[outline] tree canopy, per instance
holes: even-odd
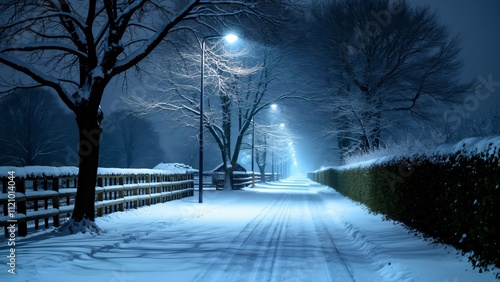
[[[470,89],[471,84],[461,82],[459,76],[462,65],[460,55],[460,37],[451,35],[448,28],[440,23],[435,13],[427,7],[412,8],[406,1],[366,0],[341,0],[321,2],[315,7],[313,24],[316,38],[320,45],[328,91],[324,92],[325,110],[330,112],[332,132],[337,135],[339,146],[345,153],[359,150],[364,151],[379,147],[383,141],[400,127],[409,129],[411,123],[429,121],[436,117],[439,110],[458,102],[464,93]]]

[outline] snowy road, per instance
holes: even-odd
[[[480,274],[470,269],[467,260],[440,246],[433,245],[409,234],[403,227],[384,221],[330,189],[305,180],[295,179],[291,181],[264,185],[243,191],[205,191],[205,203],[198,205],[196,196],[176,201],[98,218],[97,222],[106,232],[100,235],[81,234],[61,236],[53,232],[19,240],[16,246],[16,276],[8,274],[6,269],[0,273],[0,281],[149,281],[384,281],[494,281],[492,274]],[[5,250],[6,243],[2,240],[2,254]]]
[[[238,233],[202,274],[198,276],[198,281],[355,281],[351,270],[336,246],[332,221],[321,215],[325,213],[326,208],[317,194],[297,188],[277,194],[262,193],[258,195],[262,199],[257,199],[255,208],[260,211]]]

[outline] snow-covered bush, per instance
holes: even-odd
[[[481,271],[490,270],[493,266],[500,269],[500,238],[497,234],[500,230],[500,211],[498,207],[500,200],[500,137],[482,139],[476,138],[462,140],[459,144],[439,147],[431,154],[417,154],[409,156],[395,156],[357,165],[352,164],[347,167],[335,167],[311,173],[310,178],[334,188],[346,196],[367,206],[371,211],[382,214],[389,219],[400,221],[411,229],[432,238],[438,242],[452,245],[468,256],[473,266]]]
[[[379,159],[385,157],[390,156],[394,157],[398,156],[402,156],[412,154],[418,154],[431,152],[435,149],[436,145],[430,141],[428,142],[423,142],[413,136],[407,136],[406,138],[398,142],[390,142],[380,147],[372,149],[366,152],[357,151],[357,152],[345,156],[344,160],[344,164],[347,165],[356,164],[362,162]]]

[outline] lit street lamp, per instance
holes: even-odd
[[[276,181],[280,179],[279,176],[278,161],[279,155],[275,156],[275,152],[277,144],[275,140],[274,144],[275,144],[272,151],[271,164],[272,181]],[[276,103],[272,103],[270,106],[272,111],[275,112],[282,112],[282,108],[281,110]],[[278,126],[281,131],[285,128],[285,123],[279,123]],[[280,165],[281,163],[282,162],[280,158]],[[276,179],[275,176],[275,171],[276,173]]]
[[[227,42],[231,43],[235,42],[238,38],[235,34],[229,34],[225,36],[217,35],[204,37],[202,41],[201,54],[201,73],[200,96],[200,121],[199,144],[199,203],[203,203],[203,137],[204,111],[203,107],[204,103],[204,71],[205,49],[206,41],[212,39],[220,38],[224,38]]]
[[[252,118],[252,135],[251,148],[252,146],[251,155],[251,161],[252,179],[252,188],[255,188],[255,178],[254,161],[254,157],[255,137],[255,114]]]
[[[254,168],[255,156],[254,149],[255,151],[255,114],[252,118],[252,132],[251,153],[251,160],[252,180],[252,188],[256,187],[255,186],[255,172]],[[277,110],[278,109],[278,105],[276,103],[272,103],[270,106],[273,111]],[[272,179],[274,182],[274,174],[273,163],[272,166]],[[274,160],[274,149],[272,152],[272,164]],[[285,126],[284,123],[280,123],[280,128],[282,128]],[[265,181],[265,179],[261,179],[261,181]]]

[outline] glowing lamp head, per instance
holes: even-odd
[[[224,38],[227,42],[232,43],[236,41],[237,39],[238,41],[238,36],[237,36],[233,34],[229,34],[224,37]]]

